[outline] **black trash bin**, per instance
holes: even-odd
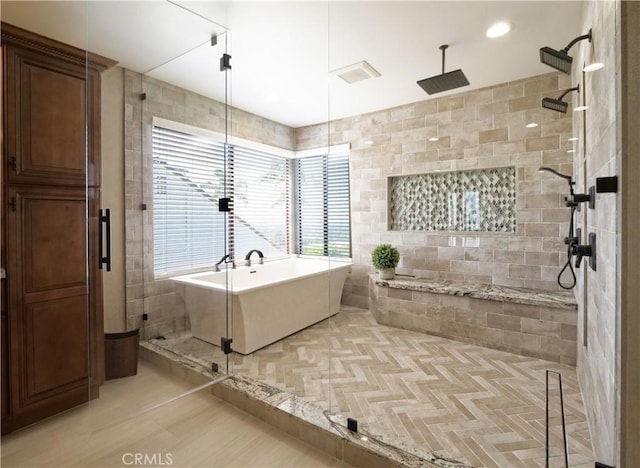
[[[107,380],[136,375],[137,373],[139,338],[139,329],[118,333],[105,333],[105,379]]]

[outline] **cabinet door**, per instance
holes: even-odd
[[[5,46],[5,63],[6,109],[5,120],[7,141],[5,154],[8,183],[23,183],[47,185],[63,185],[72,186],[95,185],[99,177],[97,165],[93,163],[95,137],[92,126],[97,124],[91,117],[96,101],[99,110],[99,77],[96,72],[78,64],[62,61],[35,51]]]
[[[8,247],[7,252],[9,301],[8,308],[10,372],[10,416],[3,421],[3,433],[87,401],[90,396],[93,339],[89,331],[92,317],[89,293],[89,266],[87,260],[87,206],[85,190],[69,188],[9,188],[7,194],[12,206],[6,213]]]

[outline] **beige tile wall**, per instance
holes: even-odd
[[[618,261],[620,254],[618,244],[620,217],[620,196],[615,194],[597,194],[595,210],[584,210],[578,218],[578,224],[584,228],[583,243],[587,241],[587,234],[594,231],[597,236],[597,271],[582,267],[576,291],[579,305],[578,338],[578,373],[592,436],[596,460],[611,466],[620,466],[616,459],[618,431],[616,412],[619,402],[616,367],[618,354],[620,309],[617,304],[619,294]],[[574,115],[574,126],[580,138],[576,154],[575,168],[578,191],[583,192],[595,183],[595,177],[619,175],[621,153],[620,134],[621,130],[620,115],[620,34],[619,27],[620,3],[605,1],[587,2],[581,24],[585,33],[592,27],[594,40],[591,44],[585,41],[572,50],[574,58],[573,76],[580,80],[583,91],[580,102],[584,99],[589,108],[584,114]],[[582,74],[581,65],[593,57],[605,64],[605,68],[590,74]]]
[[[566,258],[566,251],[562,241],[568,229],[569,211],[562,203],[568,191],[566,182],[547,173],[538,173],[538,166],[546,165],[569,175],[573,169],[573,155],[566,152],[572,145],[567,140],[572,134],[571,111],[566,115],[541,108],[541,99],[545,96],[556,97],[572,84],[569,76],[553,73],[429,100],[331,122],[329,132],[330,144],[351,143],[352,244],[355,267],[343,294],[343,302],[360,307],[368,307],[367,276],[371,269],[370,252],[377,243],[391,243],[399,248],[402,259],[397,273],[550,290],[559,290],[555,280]],[[392,175],[411,174],[505,166],[515,166],[517,170],[517,229],[515,234],[496,233],[410,232],[389,231],[387,227],[387,178]],[[327,126],[296,128],[296,148],[302,149],[320,146],[327,140]],[[537,128],[525,128],[528,122],[540,123]],[[438,142],[427,141],[430,136],[439,136]],[[375,142],[370,147],[364,143],[368,140]]]
[[[142,314],[147,312],[149,319],[144,325],[144,339],[183,331],[189,327],[184,305],[178,294],[171,280],[155,280],[153,271],[152,180],[151,128],[153,116],[223,133],[225,129],[225,111],[224,104],[177,87],[125,69],[125,197],[126,251],[126,303],[127,329],[143,328]],[[232,107],[229,113],[231,119],[230,132],[233,136],[291,150],[294,144],[294,131],[289,127]],[[146,203],[147,211],[141,211],[141,203]],[[146,93],[146,99],[141,99],[141,93]],[[222,239],[212,239],[212,242],[222,242]]]
[[[369,298],[367,275],[371,271],[369,252],[379,242],[390,242],[399,247],[402,256],[399,273],[552,290],[558,290],[555,280],[565,257],[562,240],[568,227],[568,210],[562,206],[567,182],[536,170],[541,165],[547,165],[566,173],[572,172],[572,156],[568,152],[572,117],[540,108],[542,96],[555,96],[572,84],[567,76],[553,73],[442,98],[428,100],[317,126],[293,129],[238,110],[231,112],[234,136],[290,149],[303,149],[341,143],[351,143],[352,236],[354,267],[344,291],[343,303],[367,308]],[[224,106],[220,103],[127,70],[125,76],[125,171],[127,255],[127,327],[140,327],[143,310],[151,316],[146,325],[148,337],[186,328],[184,309],[169,281],[154,281],[152,267],[150,129],[153,116],[219,131],[224,131]],[[387,229],[386,177],[393,175],[507,166],[517,168],[517,233],[470,233],[394,232]],[[525,128],[527,122],[539,122],[537,128]],[[143,199],[149,209],[145,213],[139,209]],[[434,134],[441,138],[436,142],[427,141]],[[142,92],[146,93],[146,100],[139,99]],[[363,143],[371,138],[373,145]]]

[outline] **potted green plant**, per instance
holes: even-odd
[[[381,279],[393,279],[395,275],[395,269],[399,262],[400,257],[399,252],[396,248],[389,244],[381,244],[376,246],[372,252],[371,257],[373,266],[378,270]]]

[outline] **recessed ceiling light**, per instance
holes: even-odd
[[[526,128],[533,128],[538,127],[539,124],[534,122],[530,122],[532,123],[525,124]]]
[[[575,150],[573,149],[569,150],[567,150],[567,153],[575,153]]]
[[[486,36],[490,38],[495,38],[500,37],[508,33],[511,28],[509,24],[505,22],[498,22],[493,25],[489,28],[488,28],[486,32]]]
[[[433,142],[440,140],[439,139],[438,137],[437,137],[431,137],[427,140]]]
[[[363,144],[368,145],[372,145],[374,142],[371,140],[367,140],[363,142],[365,143]]]
[[[599,70],[603,68],[604,68],[604,64],[600,62],[594,62],[585,66],[583,69],[584,72],[591,72]]]
[[[577,137],[572,137],[568,138],[568,141],[578,141],[579,138]]]
[[[269,93],[266,97],[265,99],[269,102],[276,102],[280,100],[280,98],[277,94],[273,93]]]
[[[586,106],[578,106],[574,108],[573,111],[579,111],[577,112],[586,110],[590,107]]]

